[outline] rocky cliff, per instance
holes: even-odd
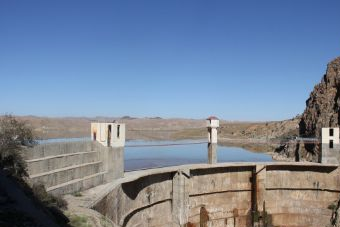
[[[340,57],[339,57],[332,61],[328,64],[326,73],[320,83],[316,85],[310,96],[306,102],[306,108],[302,116],[300,123],[300,135],[308,137],[321,137],[321,127],[339,127],[340,117],[339,113],[340,105]]]
[[[321,138],[321,127],[339,127],[340,123],[340,116],[339,112],[340,106],[340,56],[332,61],[327,66],[326,74],[323,77],[321,82],[315,86],[306,102],[306,108],[301,117],[299,124],[299,133],[300,137],[312,137]],[[302,143],[296,144],[297,143],[284,144],[279,148],[277,150],[280,154],[288,158],[318,162],[320,157],[320,148],[318,144],[310,144],[300,142]]]

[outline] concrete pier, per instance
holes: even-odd
[[[190,172],[187,168],[187,170],[179,170],[174,176],[172,180],[173,184],[172,201],[172,209],[173,219],[175,223],[179,226],[186,226],[184,225],[188,222],[189,216],[189,194],[188,188],[189,190],[189,184]]]
[[[208,146],[208,163],[211,164],[216,164],[217,162],[217,143],[209,143]]]
[[[219,126],[219,121],[217,117],[212,116],[208,118],[207,117],[206,121],[208,132],[208,162],[209,164],[213,164],[217,163],[217,140],[218,136],[217,133],[217,129]]]

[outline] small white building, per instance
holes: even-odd
[[[340,148],[339,140],[340,142],[339,128],[322,128],[321,137],[322,142],[321,153],[322,151],[321,159],[321,163],[328,164],[339,164],[340,156]]]
[[[112,123],[91,123],[91,138],[93,141],[97,141],[103,145],[109,147],[124,147],[125,145],[125,124],[123,124],[114,122]]]
[[[322,144],[329,144],[329,148],[333,148],[335,144],[339,144],[339,128],[322,128]]]
[[[219,120],[218,118],[214,116],[210,116],[210,117],[206,119],[206,125],[208,129],[208,143],[212,143],[217,144],[217,129],[219,126]]]

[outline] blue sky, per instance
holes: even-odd
[[[85,0],[31,1],[0,0],[0,113],[10,113],[19,115],[60,116],[120,116],[127,115],[141,117],[150,116],[196,118],[204,118],[212,114],[227,120],[279,120],[291,118],[303,111],[309,94],[324,74],[329,61],[340,55],[340,1],[333,0],[231,1],[170,0],[138,1],[91,1]]]

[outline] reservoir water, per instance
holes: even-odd
[[[178,145],[170,146],[159,146],[166,144],[194,143],[198,141],[186,140],[182,141],[127,141],[125,149],[125,170],[128,171],[140,169],[153,168],[177,165],[196,163],[207,163],[208,160],[207,143],[201,144]],[[270,155],[263,153],[256,153],[241,148],[233,147],[218,146],[217,151],[217,162],[263,162],[272,161],[272,157]]]
[[[130,171],[134,170],[170,166],[197,163],[207,163],[208,158],[207,143],[193,144],[192,143],[204,142],[203,141],[191,140],[169,141],[154,141],[132,140],[130,141],[126,141],[126,145],[124,151],[124,157],[125,171]],[[263,153],[255,153],[242,148],[232,147],[218,146],[217,151],[217,162],[263,162],[272,161],[272,157],[270,155]],[[47,143],[64,142],[88,141],[92,138],[66,138],[52,139],[37,141],[41,144]],[[171,146],[163,146],[168,144],[174,144]],[[177,145],[179,144],[186,144],[184,145]]]

